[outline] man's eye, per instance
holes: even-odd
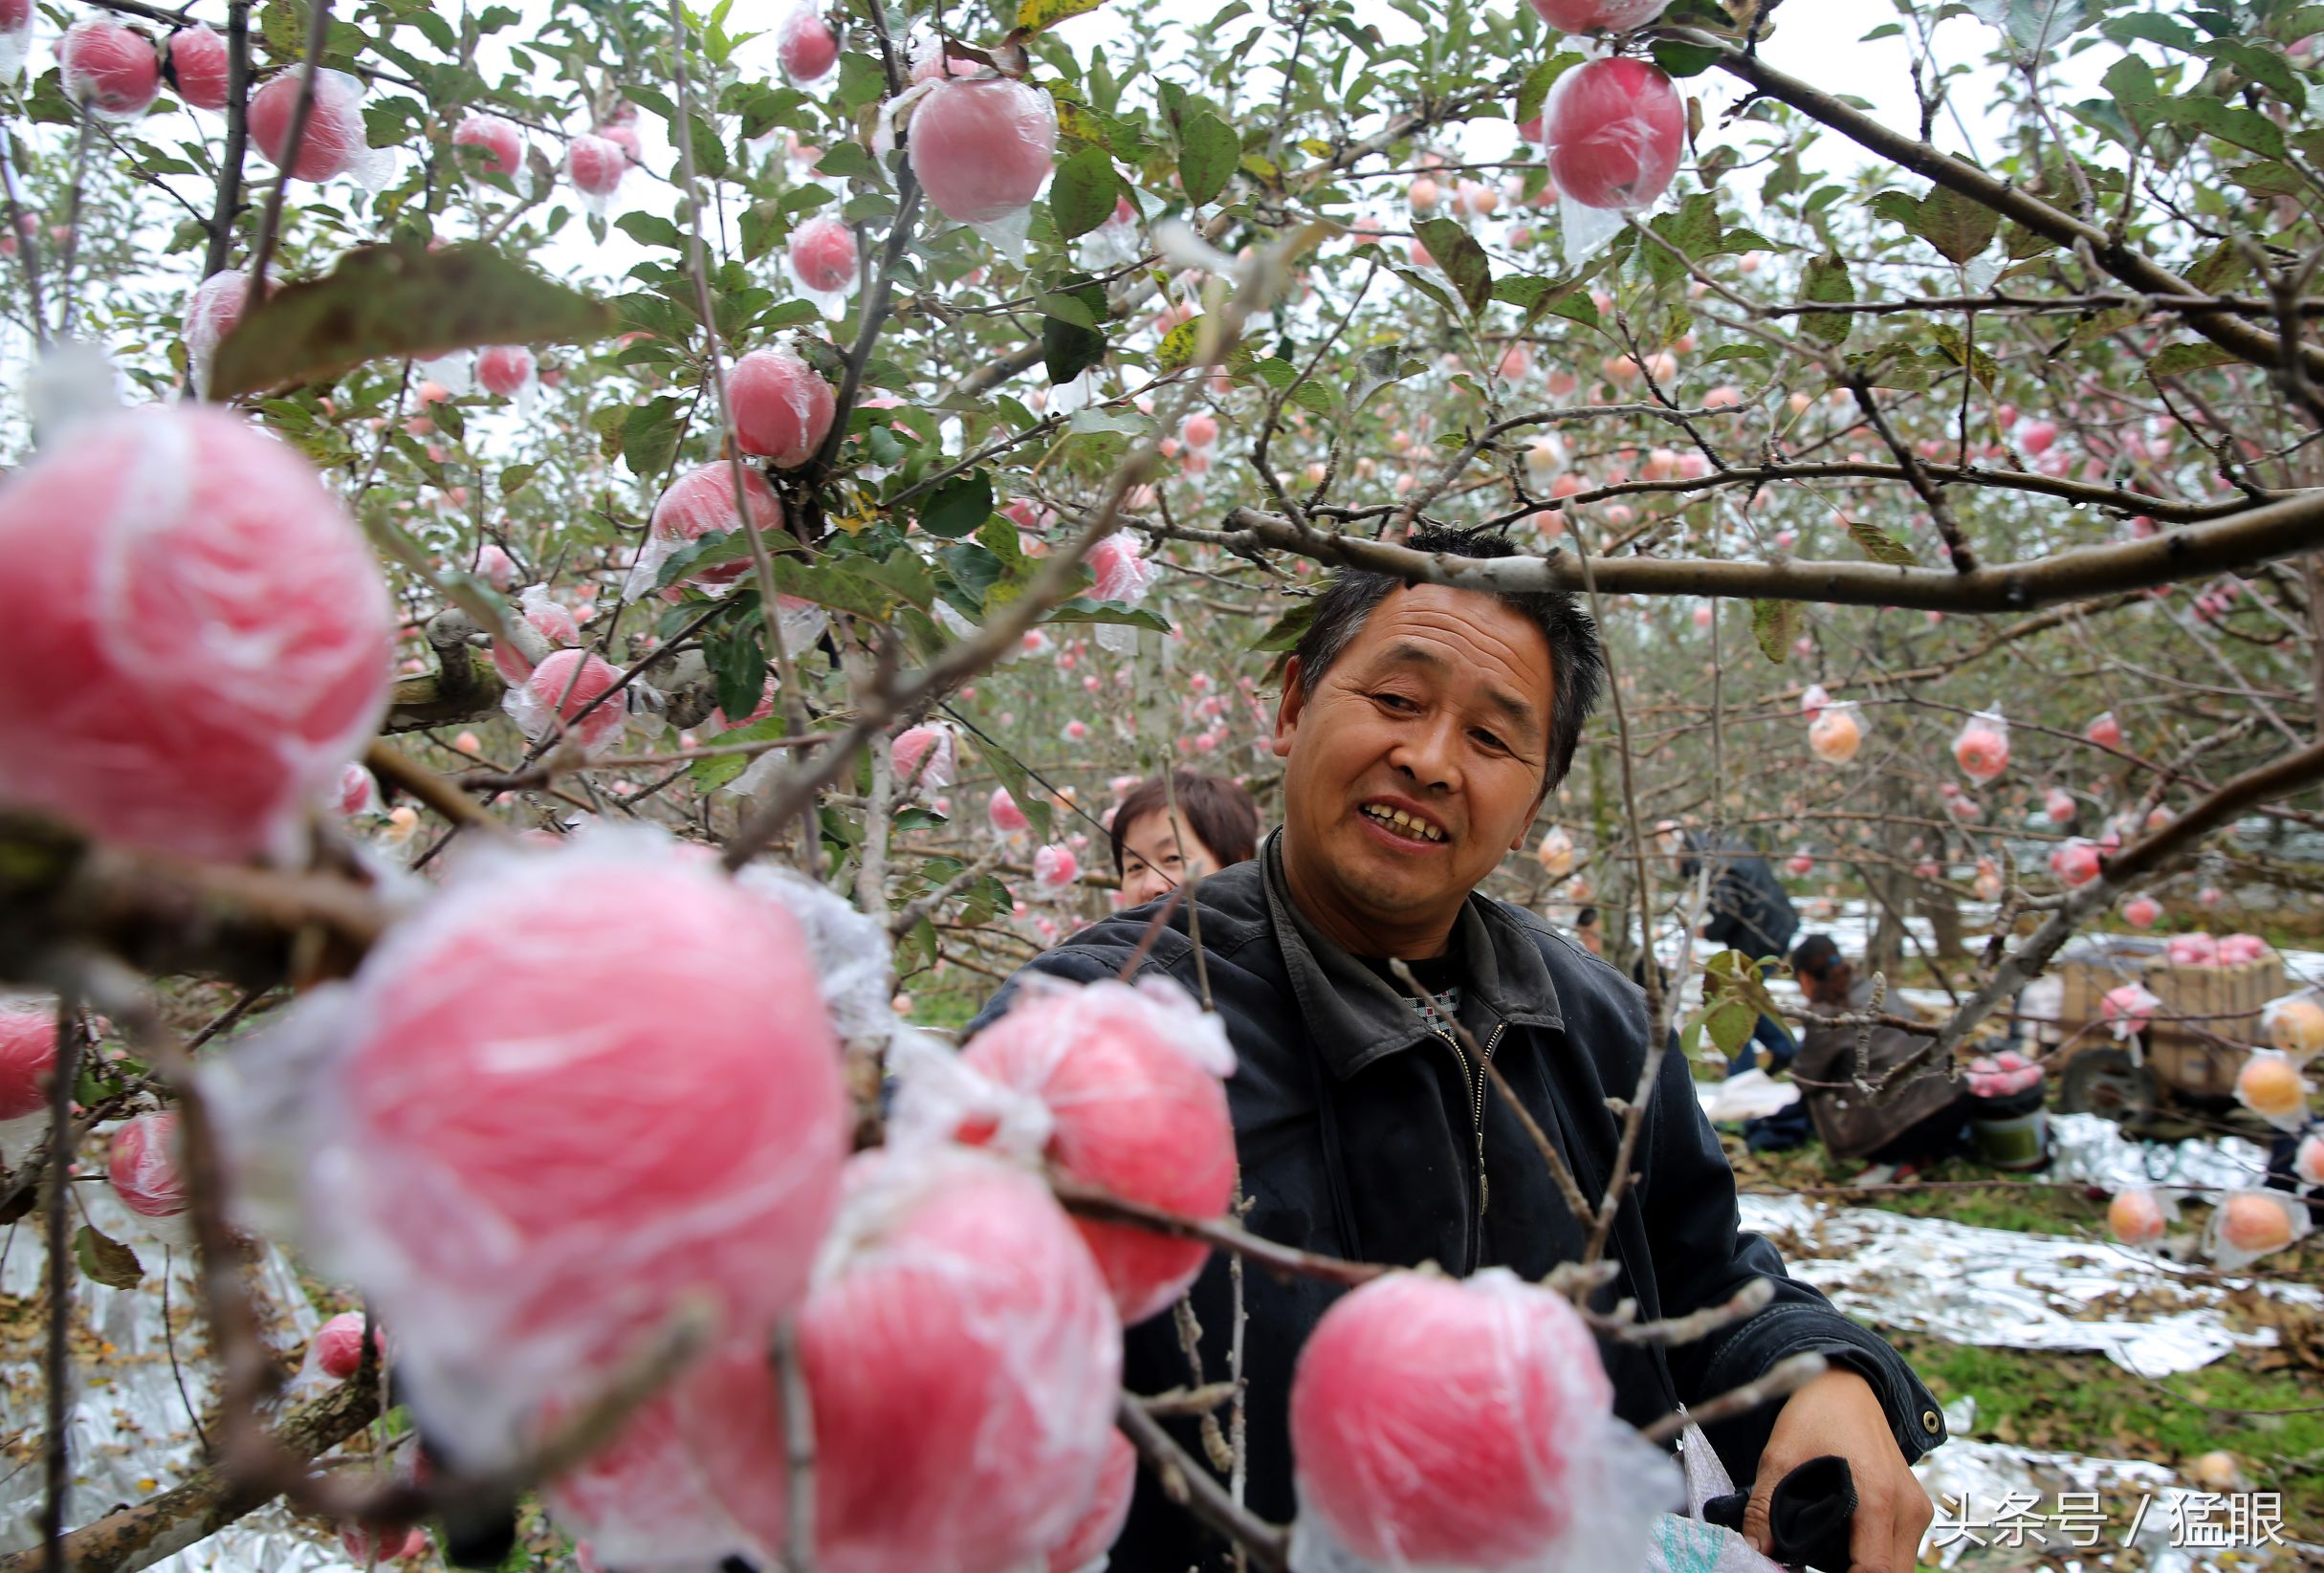
[[[1479,730],[1474,734],[1480,743],[1493,750],[1501,752],[1507,752],[1507,746],[1501,738],[1487,731]]]
[[[1414,701],[1404,695],[1388,692],[1379,692],[1372,696],[1376,702],[1389,709],[1409,710],[1417,708]]]

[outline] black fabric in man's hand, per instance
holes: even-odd
[[[1795,1467],[1774,1486],[1769,1502],[1770,1558],[1779,1563],[1844,1573],[1851,1563],[1851,1529],[1857,1499],[1848,1460],[1837,1455],[1823,1455]],[[1705,1520],[1741,1533],[1750,1494],[1740,1491],[1706,1501],[1702,1510]]]

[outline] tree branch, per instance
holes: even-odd
[[[2198,298],[2205,293],[2106,231],[1923,142],[1894,130],[1833,97],[1771,68],[1756,52],[1739,50],[1706,33],[1673,28],[1670,34],[1719,52],[1719,65],[1766,97],[1788,105],[1887,160],[1981,204],[2062,247],[2086,249],[2105,271],[2145,295]],[[2284,362],[2282,340],[2224,309],[2188,307],[2183,311],[2189,328],[2250,364],[2271,370]],[[2324,378],[2324,348],[2301,343],[2298,358],[2311,377]]]
[[[2133,541],[2070,549],[2048,557],[1967,572],[1894,568],[1869,562],[1786,559],[1768,564],[1703,558],[1604,557],[1592,562],[1599,591],[1619,594],[1768,599],[1975,613],[2010,612],[2180,582],[2208,574],[2246,571],[2262,562],[2324,548],[2324,490],[2252,508],[2233,517]],[[1251,552],[1263,547],[1292,552],[1327,564],[1362,567],[1407,579],[1485,590],[1585,589],[1581,567],[1569,554],[1482,560],[1421,552],[1359,537],[1313,530],[1259,510],[1239,507],[1228,513],[1222,533],[1134,520],[1149,533]]]

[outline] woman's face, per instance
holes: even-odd
[[[1217,856],[1169,813],[1160,810],[1140,817],[1126,827],[1123,838],[1122,891],[1124,907],[1134,907],[1167,894],[1187,877],[1190,863],[1197,876],[1215,872],[1220,865]]]

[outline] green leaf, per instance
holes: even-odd
[[[1920,201],[1915,231],[1951,261],[1961,265],[1985,251],[1998,231],[2002,215],[1986,206],[1940,185]]]
[[[1545,300],[1561,290],[1572,291],[1581,287],[1574,283],[1565,283],[1537,275],[1512,274],[1495,279],[1492,291],[1493,299],[1517,306],[1528,314],[1543,308]]]
[[[1550,299],[1543,309],[1548,314],[1571,320],[1586,327],[1594,328],[1600,326],[1602,319],[1590,293],[1577,287]]]
[[[705,793],[714,791],[742,775],[760,755],[730,754],[710,755],[695,759],[689,767],[689,776],[697,790]],[[778,713],[771,713],[760,720],[742,726],[729,728],[711,740],[717,745],[749,743],[782,738],[786,733],[785,718]],[[757,701],[755,697],[743,713],[756,709]]]
[[[869,54],[851,51],[842,55],[839,64],[840,73],[833,96],[840,107],[850,116],[877,99],[887,89],[885,70],[880,60]]]
[[[1836,254],[1828,254],[1811,259],[1804,271],[1803,291],[1807,300],[1831,303],[1853,303],[1857,297],[1846,262]],[[1853,317],[1847,314],[1812,314],[1802,318],[1802,331],[1828,344],[1836,345],[1846,340],[1854,327]]]
[[[919,514],[919,527],[929,535],[948,539],[963,538],[980,529],[993,513],[994,498],[991,481],[983,470],[975,470],[950,480],[936,490]]]
[[[752,556],[747,529],[728,533],[710,533],[691,540],[672,551],[657,571],[654,587],[660,589],[681,582],[707,569],[747,559]]]
[[[74,1241],[75,1256],[82,1274],[90,1279],[118,1290],[133,1289],[141,1283],[143,1276],[143,1266],[132,1248],[85,1225],[77,1232]]]
[[[512,465],[504,468],[499,476],[498,483],[503,496],[512,495],[528,484],[540,468],[538,464],[527,463]]]
[[[1041,317],[1041,346],[1044,364],[1052,385],[1066,382],[1103,360],[1107,352],[1107,340],[1102,332],[1079,326],[1053,316]]]
[[[2116,106],[2143,134],[2151,134],[2153,128],[2162,120],[2162,92],[2153,69],[2145,60],[2134,54],[2127,54],[2107,70],[2100,81]]]
[[[1164,373],[1183,369],[1193,363],[1199,350],[1204,334],[1214,326],[1206,316],[1197,316],[1173,328],[1162,339],[1155,352],[1156,370]],[[1224,363],[1232,369],[1241,370],[1252,357],[1248,348],[1238,342],[1226,347]]]
[[[1028,33],[1040,32],[1066,19],[1097,10],[1104,4],[1104,0],[1022,0],[1017,14],[1016,28]]]
[[[625,213],[615,221],[615,227],[641,244],[683,251],[686,244],[683,234],[669,219],[642,211]]]
[[[1074,597],[1061,602],[1041,620],[1045,623],[1104,623],[1135,626],[1166,633],[1171,630],[1171,623],[1156,612],[1143,607],[1133,607],[1122,602],[1100,601],[1085,597]]]
[[[1425,371],[1428,363],[1414,357],[1407,355],[1400,344],[1387,344],[1368,349],[1360,359],[1361,379],[1348,391],[1347,415],[1353,417],[1382,389]]]
[[[2203,341],[2168,346],[2148,361],[2148,374],[2159,380],[2181,376],[2217,366],[2235,363],[2239,358],[2218,345]]]
[[[1455,299],[1444,288],[1414,268],[1392,260],[1387,263],[1389,270],[1414,289],[1451,313],[1457,310]]]
[[[1049,191],[1050,215],[1061,239],[1071,240],[1095,229],[1111,217],[1122,191],[1122,182],[1109,153],[1100,146],[1085,146],[1067,159],[1058,168]]]
[[[641,478],[652,479],[663,473],[675,456],[686,404],[677,398],[664,396],[633,408],[623,423],[623,454],[625,466]]]
[[[1452,219],[1439,217],[1421,220],[1414,225],[1414,231],[1473,315],[1491,297],[1493,281],[1489,260],[1480,245],[1461,225]]]
[[[1918,559],[1910,547],[1877,526],[1859,519],[1851,518],[1846,525],[1847,533],[1867,557],[1883,565],[1905,567],[1918,566]]]
[[[1652,49],[1653,59],[1670,76],[1683,78],[1700,75],[1715,66],[1726,52],[1716,47],[1666,40],[1655,43]]]
[[[2160,108],[2165,121],[2177,127],[2208,135],[2273,160],[2285,160],[2289,153],[2280,129],[2268,116],[2201,95],[2181,95],[2166,99]]]
[[[1532,67],[1521,83],[1517,92],[1513,119],[1521,124],[1540,116],[1548,92],[1567,71],[1582,63],[1582,55],[1567,51]]]
[[[889,591],[915,610],[924,611],[932,607],[937,592],[934,579],[927,561],[910,547],[899,547],[884,558],[876,559],[866,557],[849,558],[850,566],[859,577]]]
[[[1749,1039],[1758,1020],[1758,1014],[1749,1005],[1738,1000],[1725,1000],[1702,1012],[1703,1029],[1723,1056],[1733,1057]]]
[[[856,142],[842,141],[826,149],[816,166],[816,174],[841,179],[855,178],[885,184],[881,171],[867,151]]]
[[[1984,350],[1970,345],[1959,330],[1946,323],[1931,325],[1930,335],[1940,353],[1953,365],[1964,368],[1989,393],[1994,391],[2000,374],[1998,365]]]
[[[2241,39],[2229,38],[2217,41],[2205,52],[2215,63],[2230,67],[2246,79],[2266,87],[2279,98],[2296,110],[2305,110],[2309,98],[2289,62],[2273,51]]]
[[[1716,197],[1707,190],[1689,194],[1676,211],[1649,222],[1651,229],[1679,253],[1653,245],[1643,249],[1648,272],[1657,286],[1668,287],[1686,277],[1686,259],[1704,260],[1722,251]]]
[[[2144,11],[2112,19],[2102,25],[2101,31],[2114,41],[2120,43],[2141,40],[2187,53],[2195,52],[2201,44],[2200,36],[2182,24],[2158,13]]]
[[[764,644],[764,621],[753,616],[713,628],[704,635],[704,654],[714,682],[715,702],[731,720],[748,716],[756,710],[764,694],[768,665]]]
[[[219,346],[210,378],[212,397],[229,398],[263,389],[331,379],[368,360],[391,358],[430,358],[462,348],[495,344],[589,341],[617,332],[614,312],[605,303],[542,276],[484,245],[467,244],[431,251],[422,245],[399,245],[359,248],[345,254],[330,275],[287,286],[250,313]]]
[[[302,55],[308,24],[308,9],[297,0],[270,0],[259,14],[259,37],[268,50],[279,58],[297,59]],[[413,22],[438,48],[449,53],[456,49],[457,41],[447,25],[443,27],[444,37],[440,40],[429,27],[414,18]]]
[[[757,83],[749,87],[744,98],[734,107],[741,116],[741,134],[747,139],[756,139],[779,126],[790,125],[810,101],[805,95],[790,88],[770,83]]]
[[[1197,207],[1215,200],[1240,162],[1241,142],[1224,120],[1206,111],[1190,116],[1181,125],[1179,137],[1179,176],[1189,205]]]
[[[2080,27],[2083,19],[2082,0],[1965,0],[1969,11],[2005,33],[2020,52],[2050,55],[2063,55],[2066,39]]]
[[[1781,665],[1787,661],[1790,646],[1797,636],[1799,604],[1787,601],[1756,600],[1752,603],[1752,624],[1754,636],[1763,653],[1771,662]]]
[[[1286,652],[1294,650],[1311,623],[1317,610],[1317,601],[1311,598],[1298,601],[1247,648],[1255,652]]]
[[[2227,241],[2220,241],[2186,270],[2185,278],[2197,293],[2210,295],[2225,293],[2243,278],[2249,270],[2249,260],[2241,249]]]

